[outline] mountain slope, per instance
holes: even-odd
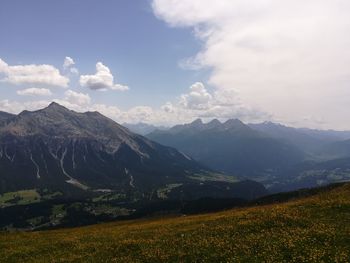
[[[248,124],[252,129],[260,131],[265,133],[274,138],[283,139],[305,151],[305,152],[312,153],[319,149],[320,145],[324,144],[329,141],[325,139],[323,140],[318,137],[314,137],[299,130],[294,128],[274,123],[268,122],[256,124]]]
[[[78,113],[67,109],[53,102],[46,108],[33,112],[25,111],[10,119],[0,126],[0,193],[25,189],[48,189],[62,191],[68,194],[82,194],[88,190],[92,192],[101,191],[116,191],[127,195],[131,198],[150,198],[153,192],[160,188],[170,184],[179,184],[184,185],[201,183],[193,176],[202,174],[210,177],[212,172],[185,155],[172,148],[163,146],[139,135],[132,133],[127,129],[97,112]],[[223,190],[228,185],[221,185]],[[213,192],[222,190],[218,190],[214,187]]]
[[[4,125],[6,122],[7,121],[12,118],[16,116],[16,115],[9,113],[1,111],[0,112],[0,125]]]
[[[347,138],[350,138],[350,132],[346,131],[321,130],[317,130],[302,128],[298,128],[288,127],[277,123],[267,122],[262,123],[254,124],[248,124],[251,128],[258,131],[263,132],[274,138],[281,139],[285,140],[306,152],[310,154],[310,157],[317,157],[320,155],[320,151],[327,145],[335,142],[342,141]]]
[[[152,182],[165,183],[169,177],[184,179],[186,170],[190,171],[202,168],[175,150],[152,142],[140,136],[133,134],[123,127],[96,112],[78,113],[69,110],[53,102],[49,107],[42,110],[31,112],[26,111],[21,113],[4,126],[0,127],[0,136],[1,140],[0,151],[1,189],[14,190],[21,188],[31,188],[43,186],[65,186],[67,182],[82,189],[93,188],[108,188],[119,189],[123,188],[152,187]]]
[[[178,125],[166,131],[156,131],[146,136],[162,144],[174,147],[188,155],[214,169],[232,174],[252,177],[253,176],[262,175],[269,171],[294,164],[302,160],[304,157],[303,153],[295,147],[284,141],[273,138],[261,132],[252,129],[238,120],[229,120],[224,123],[214,120],[204,125],[199,119],[189,124]]]
[[[134,221],[127,221],[97,225],[86,227],[23,233],[0,233],[0,257],[5,262],[46,262],[50,259],[63,262],[84,262],[88,259],[93,262],[276,262],[347,262],[350,257],[349,221],[350,209],[350,184],[321,190],[316,195],[300,198],[294,197],[292,201],[261,206],[233,209],[217,213],[171,218],[163,218]],[[274,196],[271,200],[278,201],[278,196]],[[267,203],[265,198],[262,203]]]
[[[341,140],[343,141],[338,141],[330,143],[327,144],[320,148],[319,152],[320,156],[322,156],[325,158],[330,159],[345,158],[350,157],[350,140]]]

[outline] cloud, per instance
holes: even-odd
[[[175,110],[173,104],[170,102],[166,102],[165,104],[161,106],[161,110],[162,110],[167,113],[173,113]]]
[[[212,97],[201,82],[197,82],[190,87],[190,92],[187,94],[182,94],[180,104],[187,108],[192,109],[207,109],[210,107],[210,103],[212,99]]]
[[[155,113],[155,112],[151,107],[145,106],[136,106],[123,113],[123,115],[119,116],[124,120],[126,120],[132,123],[139,122],[150,122],[154,121]]]
[[[272,116],[256,108],[253,108],[243,104],[234,90],[217,90],[213,92],[209,92],[202,82],[197,82],[189,87],[189,92],[181,95],[178,101],[174,103],[168,102],[161,107],[161,108],[172,121],[179,122],[187,122],[199,117],[207,119],[219,118],[222,119],[238,118],[244,121],[253,121],[257,122],[259,121],[270,120]]]
[[[17,114],[24,110],[28,110],[32,111],[33,110],[37,110],[45,107],[49,105],[50,102],[45,100],[33,101],[21,102],[15,101],[11,101],[7,99],[0,101],[0,111],[4,111],[6,112],[13,113]]]
[[[61,75],[58,69],[51,65],[42,64],[42,65],[31,64],[29,65],[19,65],[11,66],[1,59],[0,60],[0,74],[2,74],[6,77],[0,79],[0,81],[18,85],[21,84],[47,85],[53,86],[66,87],[68,86],[69,80],[67,77]]]
[[[69,68],[70,67],[75,64],[74,60],[72,58],[68,56],[66,56],[64,60],[63,67],[65,69]]]
[[[114,78],[108,67],[104,65],[100,62],[99,61],[96,65],[96,74],[92,75],[81,75],[80,78],[80,84],[82,87],[86,87],[92,90],[115,90],[124,91],[129,89],[128,87],[123,85],[114,83]]]
[[[117,121],[118,121],[118,117],[122,114],[122,112],[118,107],[114,106],[107,105],[103,104],[93,104],[90,108],[91,111],[97,111],[106,116]]]
[[[67,56],[66,56],[64,60],[63,67],[64,70],[68,70],[72,73],[75,74],[79,74],[79,72],[77,68],[72,66],[76,65],[75,64],[75,62],[71,57]]]
[[[92,104],[88,109],[92,111],[97,111],[114,120],[120,123],[137,123],[141,122],[150,123],[165,123],[168,116],[161,110],[156,110],[150,107],[146,106],[136,106],[124,111],[115,106],[111,106],[103,104]]]
[[[65,95],[64,99],[70,103],[72,104],[76,104],[80,106],[85,106],[90,104],[91,100],[89,94],[79,93],[71,90],[67,90],[64,94]]]
[[[345,0],[328,0],[292,1],[266,0],[262,1],[250,0],[221,0],[214,5],[211,0],[178,1],[174,0],[153,0],[152,5],[155,15],[173,27],[187,27],[193,30],[195,36],[202,44],[201,50],[191,58],[184,59],[181,64],[193,69],[209,68],[211,71],[208,83],[218,91],[223,92],[234,90],[241,103],[274,114],[275,118],[306,125],[313,124],[300,116],[308,115],[317,116],[327,122],[317,127],[345,127],[344,122],[350,113],[350,94],[349,90],[350,72],[349,62],[350,30],[350,2]]]
[[[51,96],[52,94],[52,93],[49,89],[43,88],[26,88],[28,89],[18,90],[16,93],[21,96]]]
[[[197,82],[190,86],[188,92],[181,95],[175,100],[171,102],[167,102],[158,109],[142,105],[133,107],[126,110],[122,110],[115,106],[98,103],[94,103],[88,94],[81,93],[71,90],[67,90],[64,94],[63,98],[57,98],[52,100],[68,108],[79,112],[92,111],[97,111],[114,120],[120,123],[136,123],[140,122],[151,123],[161,125],[171,125],[189,122],[199,117],[208,120],[215,118],[225,119],[232,118],[238,118],[244,121],[262,121],[270,119],[271,116],[258,110],[247,107],[240,103],[233,93],[209,92],[202,82]],[[48,105],[50,101],[35,101],[22,103],[14,101],[5,100],[0,102],[0,110],[16,113],[24,109],[31,110],[39,109]]]

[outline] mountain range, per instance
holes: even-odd
[[[77,113],[56,103],[51,103],[48,107],[35,111],[24,111],[17,115],[0,111],[0,212],[2,216],[0,228],[11,228],[16,221],[15,228],[35,229],[86,224],[123,218],[133,218],[182,209],[186,206],[190,207],[190,211],[199,211],[209,203],[214,207],[221,208],[220,199],[235,205],[264,196],[270,192],[278,192],[322,185],[350,180],[350,157],[348,132],[297,129],[273,123],[245,124],[236,118],[223,122],[215,119],[205,124],[199,118],[191,123],[180,125],[167,129],[153,131],[145,137],[136,133],[97,112]]]
[[[156,131],[147,135],[147,137],[162,144],[174,147],[192,157],[196,160],[214,169],[233,175],[245,176],[251,178],[262,174],[267,171],[274,170],[287,166],[293,165],[303,160],[304,156],[303,152],[293,145],[285,141],[277,139],[259,131],[255,130],[236,119],[232,119],[222,123],[218,120],[214,120],[208,123],[203,123],[199,118],[192,123],[183,125],[178,125],[166,131]]]
[[[296,128],[290,127],[275,123],[269,122],[263,122],[265,123],[251,124],[247,124],[253,129],[262,132],[272,137],[281,139],[285,140],[294,145],[313,157],[313,158],[320,157],[325,154],[327,148],[334,144],[338,144],[346,140],[350,139],[350,131],[321,130],[310,129],[306,128]]]
[[[162,144],[176,148],[189,156],[213,169],[229,174],[252,179],[261,182],[272,191],[278,191],[291,190],[303,187],[310,187],[335,182],[349,180],[348,176],[349,172],[345,161],[350,155],[350,132],[346,131],[322,130],[317,130],[302,128],[294,128],[270,122],[255,124],[245,124],[236,119],[230,119],[223,123],[216,119],[204,124],[199,118],[190,124],[177,125],[167,130],[157,130],[145,136]],[[317,167],[328,166],[327,172],[338,176],[320,175]]]
[[[161,145],[142,136],[132,133],[126,128],[97,112],[77,113],[53,102],[46,108],[32,112],[24,111],[17,115],[2,113],[0,129],[0,193],[25,189],[48,189],[71,195],[83,194],[97,192],[117,192],[131,198],[142,199],[155,197],[154,192],[165,188],[168,194],[175,188],[180,196],[187,196],[185,192],[193,187],[205,189],[204,194],[208,195],[235,196],[232,179],[227,180],[219,176],[212,170],[173,148]],[[265,193],[264,188],[257,183],[251,182],[241,187],[250,190],[238,197],[255,197]]]

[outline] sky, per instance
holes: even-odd
[[[97,110],[120,123],[133,123],[142,122],[165,125],[189,122],[197,118],[204,120],[238,118],[245,122],[275,121],[291,126],[325,129],[350,129],[350,124],[347,120],[350,109],[350,2],[345,0],[221,0],[214,3],[210,0],[74,0],[49,1],[45,0],[1,0],[0,8],[0,110],[15,113],[43,108],[53,101],[80,112]]]

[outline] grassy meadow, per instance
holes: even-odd
[[[0,194],[0,208],[3,207],[10,206],[15,204],[18,205],[22,205],[37,202],[39,202],[41,197],[39,193],[34,189],[30,189],[32,190],[25,190],[14,192],[10,192],[2,194]]]
[[[283,203],[252,207],[234,209],[217,213],[169,218],[158,218],[100,224],[85,227],[35,232],[0,233],[0,262],[7,262],[350,262],[350,184],[346,184],[330,190],[324,191],[313,196]]]

